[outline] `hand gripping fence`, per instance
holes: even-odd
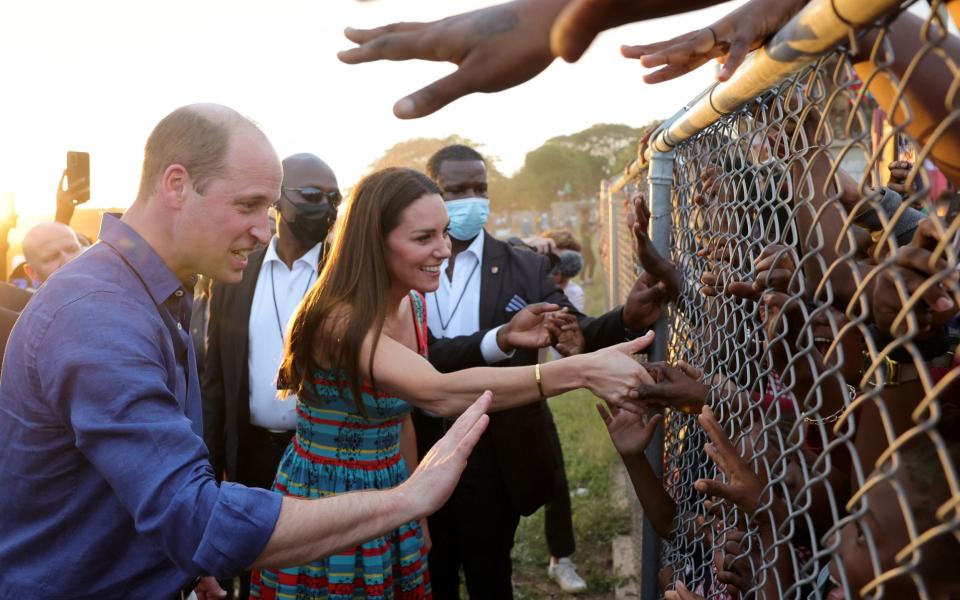
[[[646,453],[676,507],[671,534],[661,540],[647,527],[643,534],[642,598],[657,598],[680,583],[704,598],[960,598],[960,426],[960,360],[953,357],[960,338],[958,263],[960,242],[960,43],[956,31],[960,1],[912,4],[885,0],[813,0],[726,82],[713,86],[653,132],[621,179],[601,185],[602,255],[610,304],[623,303],[640,269],[625,207],[640,192],[651,210],[650,240],[682,273],[682,289],[659,323],[651,360],[685,361],[702,371],[721,436],[710,436],[703,417],[667,407],[662,427],[662,445],[655,439]],[[717,482],[704,494],[693,485],[702,479]]]

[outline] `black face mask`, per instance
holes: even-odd
[[[312,203],[303,202],[295,203],[288,199],[285,195],[281,195],[278,205],[280,216],[300,243],[307,247],[311,247],[325,240],[336,218],[336,211],[328,202]]]

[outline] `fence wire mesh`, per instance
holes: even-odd
[[[660,572],[642,575],[657,578],[662,591],[674,589],[678,581],[705,598],[960,598],[960,462],[960,362],[954,355],[960,337],[958,269],[960,248],[960,103],[960,40],[949,33],[945,6],[934,1],[926,17],[904,9],[882,23],[850,33],[848,43],[675,147],[669,256],[682,275],[681,293],[666,313],[668,362],[685,361],[701,371],[717,426],[695,408],[673,406],[664,415],[663,485],[675,507],[671,533],[662,540]],[[602,218],[609,301],[623,302],[638,271],[636,253],[623,206],[646,186],[643,170],[624,187],[604,185]]]

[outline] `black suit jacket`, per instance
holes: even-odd
[[[210,294],[206,344],[205,368],[202,383],[202,391],[204,419],[204,439],[209,451],[211,463],[218,479],[226,472],[228,479],[236,480],[238,449],[250,432],[248,354],[250,313],[258,276],[265,254],[265,248],[251,253],[241,282],[236,284],[213,283]]]
[[[578,317],[586,342],[587,352],[627,340],[620,307],[596,318],[590,318],[577,311],[554,281],[546,257],[527,250],[516,249],[484,232],[485,236],[480,286],[479,323],[481,330],[474,334],[455,338],[430,338],[429,360],[439,371],[449,372],[486,364],[480,351],[480,341],[488,330],[508,322],[516,314],[505,309],[515,294],[528,303],[547,302],[566,307]],[[522,514],[530,514],[545,503],[551,494],[556,459],[551,444],[546,402],[532,404],[492,414],[485,438],[474,452],[491,454],[503,476],[503,483],[515,508]],[[438,419],[424,419],[419,414],[416,420],[419,446],[423,449],[433,444],[442,432]],[[514,355],[495,366],[516,366],[537,364],[537,350],[517,350]],[[478,456],[469,460],[490,460],[491,456]]]
[[[0,282],[0,307],[18,313],[22,311],[26,304],[31,298],[33,293],[12,284],[4,282]]]
[[[2,366],[6,343],[14,325],[19,315],[17,312],[0,307],[0,366]]]
[[[6,342],[20,313],[32,297],[33,293],[6,282],[0,282],[0,365],[2,365]]]

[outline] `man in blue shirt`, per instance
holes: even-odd
[[[98,244],[54,274],[34,297],[13,329],[0,382],[0,598],[176,598],[204,575],[230,576],[246,568],[297,565],[374,537],[437,509],[451,492],[473,446],[486,424],[487,394],[473,406],[408,481],[393,490],[358,493],[312,501],[287,497],[231,483],[217,485],[202,438],[202,405],[189,324],[193,275],[200,272],[227,283],[239,281],[251,250],[270,239],[266,208],[278,199],[283,172],[271,144],[256,126],[229,108],[215,105],[194,105],[175,110],[158,124],[147,141],[139,196],[121,221],[106,215]],[[209,576],[197,587],[200,597],[218,597],[222,592]]]

